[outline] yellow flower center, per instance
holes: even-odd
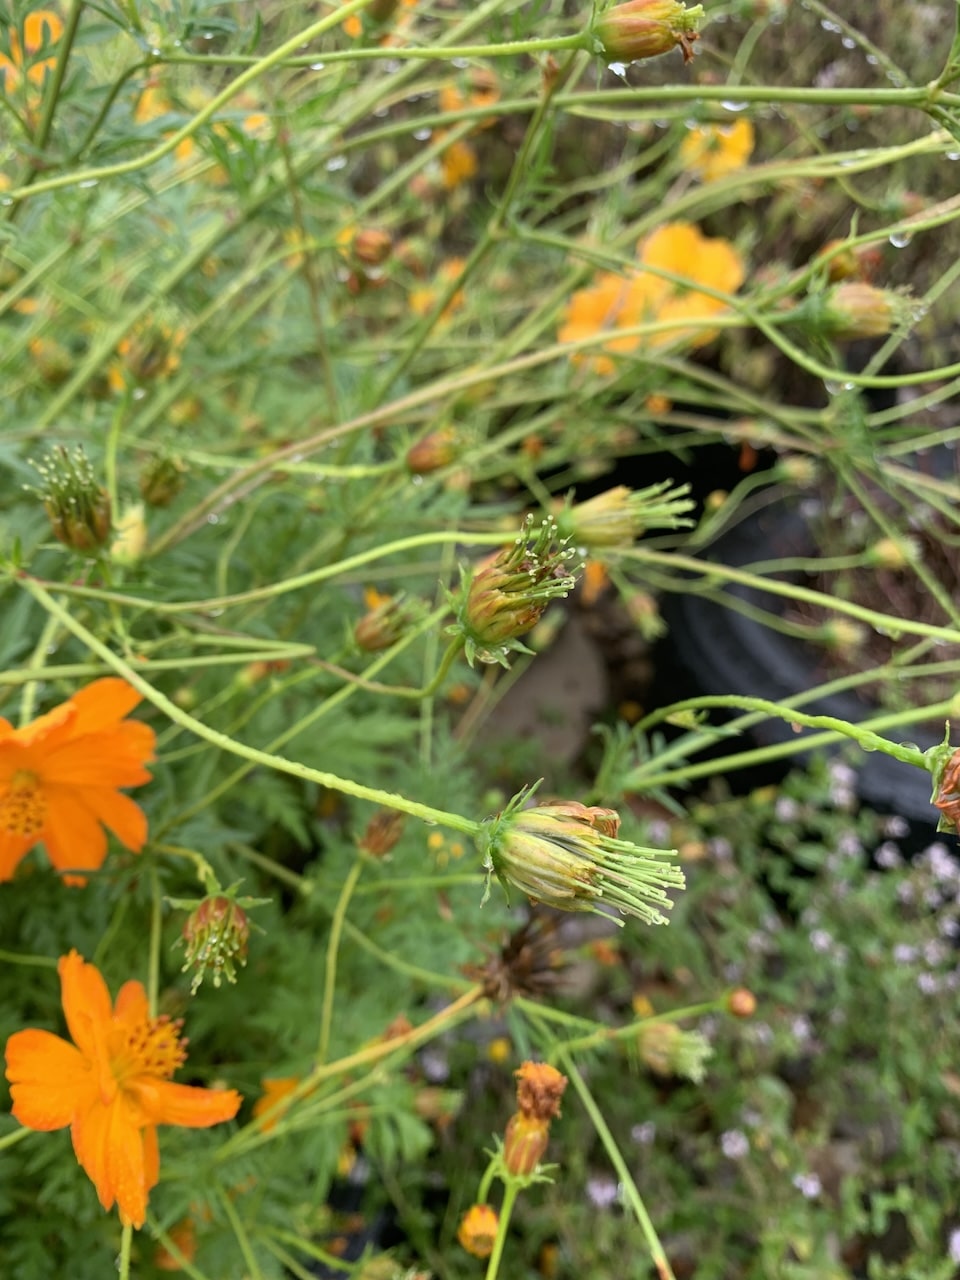
[[[144,1076],[169,1080],[186,1059],[185,1040],[178,1035],[183,1022],[164,1016],[146,1019],[136,1023],[122,1023],[113,1027],[109,1039],[110,1069],[117,1084],[122,1088],[127,1081]]]
[[[0,829],[14,835],[25,837],[37,837],[46,823],[47,802],[37,773],[26,770],[16,770],[6,792],[0,795]]]

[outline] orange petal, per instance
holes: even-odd
[[[144,1180],[147,1193],[156,1185],[159,1179],[159,1152],[156,1126],[148,1125],[142,1131],[144,1159]]]
[[[26,854],[37,842],[36,837],[28,836],[21,836],[15,833],[0,829],[0,882],[11,880],[20,862]]]
[[[97,1047],[111,1018],[111,1003],[108,989],[102,975],[94,965],[86,963],[74,949],[59,960],[58,971],[61,980],[62,1004],[71,1038],[84,1056],[93,1063],[97,1057]]]
[[[130,721],[99,732],[73,737],[44,752],[42,762],[42,776],[47,781],[72,785],[110,787],[123,787],[139,785],[150,780],[151,775],[144,767],[145,762],[153,759],[155,736],[150,726],[134,721]]]
[[[83,801],[82,791],[67,786],[50,786],[45,788],[48,802],[47,821],[41,835],[53,866],[61,871],[76,871],[95,870],[101,866],[106,855],[107,843],[105,832],[94,814]]]
[[[27,52],[31,54],[35,53],[48,44],[57,43],[63,32],[63,22],[57,13],[50,10],[40,9],[27,14],[24,24],[24,41]]]
[[[141,1024],[149,1018],[149,1005],[146,991],[142,983],[136,980],[130,980],[123,984],[118,994],[114,1006],[114,1016],[123,1022]]]
[[[153,1123],[203,1128],[231,1119],[235,1116],[242,1102],[241,1095],[234,1090],[215,1090],[178,1084],[145,1075],[137,1078],[126,1086],[145,1116],[149,1116]]]
[[[127,849],[138,853],[147,840],[148,826],[146,818],[141,808],[127,796],[113,789],[86,787],[77,792],[83,803],[99,821],[107,827]]]
[[[122,1090],[110,1105],[105,1106],[98,1100],[76,1116],[70,1132],[78,1161],[94,1183],[101,1205],[108,1210],[117,1202],[123,1220],[139,1228],[145,1220],[148,1191],[144,1146],[137,1110]]]
[[[69,701],[78,712],[74,727],[76,734],[86,734],[114,726],[128,714],[142,699],[142,695],[127,682],[115,677],[106,677],[95,681],[76,693]]]
[[[96,1095],[96,1085],[88,1062],[76,1047],[49,1032],[37,1029],[26,1029],[9,1036],[6,1048],[7,1077],[11,1084],[12,1114],[26,1128],[45,1131],[60,1129],[71,1123],[77,1110],[92,1102]]]

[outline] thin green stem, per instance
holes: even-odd
[[[733,695],[700,697],[673,704],[665,710],[670,716],[686,710],[713,708],[735,708],[750,712],[759,712],[812,728],[827,729],[853,740],[866,752],[879,751],[901,761],[926,770],[925,754],[917,748],[892,742],[867,729],[838,718],[826,715],[813,715],[760,698]]]
[[[133,387],[128,383],[113,413],[108,433],[104,461],[106,487],[109,499],[113,519],[116,520],[119,514],[118,470],[117,465],[120,439],[123,426],[132,403]]]
[[[74,618],[39,584],[27,578],[17,578],[17,582],[70,632],[109,665],[114,672],[126,680],[171,721],[222,750],[258,765],[385,807],[398,809],[422,820],[473,835],[479,831],[481,824],[477,821],[408,799],[402,795],[366,786],[325,771],[321,771],[241,743],[200,722],[179,707],[142,677],[127,661],[115,654],[91,632]]]
[[[47,145],[68,62],[71,55],[84,5],[84,0],[72,0],[64,30],[58,43],[58,51],[54,69],[47,85],[41,114],[34,140],[34,147],[38,153],[42,153]]]
[[[329,1049],[333,1015],[339,948],[348,906],[363,870],[363,860],[357,856],[342,886],[332,918],[326,953],[324,987],[319,1039],[316,1054],[317,1065],[325,1063]]]
[[[147,990],[150,1017],[155,1017],[157,1013],[159,990],[160,966],[160,952],[162,932],[162,897],[156,865],[151,863],[150,874],[151,900],[150,933],[148,957],[148,973]]]
[[[62,589],[68,595],[97,599],[136,608],[148,609],[157,614],[171,614],[205,612],[260,602],[314,586],[390,556],[425,547],[454,543],[462,545],[489,546],[503,545],[510,537],[502,531],[485,532],[458,530],[448,530],[414,535],[372,547],[331,564],[247,591],[197,600],[175,602],[154,601],[141,597],[89,587],[64,585]]]
[[[676,573],[687,571],[695,573],[705,581],[716,580],[738,583],[768,593],[821,606],[829,610],[845,614],[889,634],[902,634],[922,636],[945,642],[960,642],[960,630],[890,616],[798,585],[765,578],[735,567],[676,554],[656,552],[641,546],[636,546],[621,553],[623,559],[664,567]]]
[[[556,1055],[570,1079],[591,1121],[622,1187],[622,1194],[633,1211],[642,1230],[659,1276],[663,1280],[675,1280],[674,1273],[638,1190],[633,1177],[621,1153],[600,1109],[597,1105],[571,1055],[562,1047],[557,1047]]]
[[[563,1047],[567,1053],[577,1053],[598,1048],[608,1043],[635,1038],[642,1027],[665,1022],[675,1023],[686,1019],[700,1017],[721,1011],[725,1005],[725,997],[642,1018],[624,1027],[614,1028],[602,1027],[591,1033],[565,1042]]]
[[[59,626],[56,618],[48,614],[25,672],[26,680],[20,707],[20,728],[26,726],[32,718],[38,689],[38,683],[44,676],[44,661]]]
[[[520,1190],[519,1186],[512,1181],[505,1184],[503,1200],[498,1217],[498,1228],[494,1246],[489,1258],[484,1280],[496,1280],[503,1255],[513,1209]]]
[[[133,1228],[131,1222],[123,1223],[121,1238],[120,1252],[118,1264],[118,1274],[119,1280],[130,1280],[130,1270],[131,1252]]]
[[[25,1127],[21,1127],[7,1134],[0,1137],[0,1151],[5,1151],[17,1145],[30,1135],[36,1131]]]
[[[275,752],[347,701],[363,685],[352,683],[346,684],[270,741],[267,747],[268,751]],[[160,830],[160,834],[180,825],[189,818],[209,807],[226,794],[252,771],[253,765],[248,764],[236,770],[204,794],[202,798],[173,816]],[[431,614],[418,628],[414,628],[395,645],[380,655],[367,670],[374,673],[383,668],[418,637],[421,631],[432,626],[438,618]]]
[[[263,1280],[263,1275],[245,1228],[230,1195],[226,1194],[223,1189],[218,1187],[217,1198],[231,1226],[244,1259],[246,1269],[246,1273],[250,1280]]]
[[[6,963],[34,967],[42,967],[56,969],[58,964],[58,960],[52,957],[36,955],[24,955],[0,949],[0,963]]]
[[[133,160],[66,173],[31,185],[12,189],[6,193],[5,200],[16,203],[28,196],[81,184],[97,182],[120,175],[135,173],[149,167],[173,151],[242,91],[290,55],[351,15],[365,8],[371,0],[345,0],[345,2],[263,57],[258,59],[215,96],[183,126],[141,156]]]
[[[211,1280],[207,1274],[197,1269],[187,1258],[170,1234],[163,1229],[149,1214],[147,1221],[151,1231],[158,1242],[174,1260],[182,1271],[193,1280]]]

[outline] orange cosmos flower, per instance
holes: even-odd
[[[10,55],[0,54],[0,82],[7,93],[11,93],[22,83],[25,66],[28,80],[34,84],[42,84],[47,71],[55,65],[55,57],[47,57],[37,61],[36,54],[58,42],[63,32],[63,22],[54,11],[40,9],[27,14],[23,24],[23,48],[21,44],[19,32],[15,27],[8,30]]]
[[[574,342],[590,337],[613,327],[624,305],[627,294],[627,280],[614,273],[605,272],[599,274],[592,285],[574,292],[567,306],[565,318],[558,331],[559,342]],[[604,375],[612,373],[615,367],[614,361],[607,355],[600,354],[585,357],[581,352],[573,355],[574,363],[581,363],[585,358],[596,373]],[[638,338],[621,339],[610,342],[604,346],[603,351],[624,351],[633,349],[640,343]]]
[[[59,960],[63,1008],[73,1044],[45,1030],[29,1029],[14,1033],[7,1042],[6,1059],[15,1119],[28,1128],[46,1132],[70,1126],[75,1155],[95,1186],[101,1204],[107,1211],[117,1204],[122,1222],[140,1228],[145,1220],[149,1192],[159,1179],[159,1156],[156,1128],[159,1123],[204,1128],[234,1118],[242,1100],[235,1090],[219,1091],[171,1083],[171,1076],[186,1058],[178,1024],[165,1017],[150,1017],[145,987],[138,981],[125,982],[112,1009],[108,989],[100,972],[74,951]]]
[[[708,124],[691,128],[681,144],[679,154],[681,165],[703,182],[715,181],[746,166],[754,148],[755,134],[750,120],[742,117],[727,125]]]
[[[452,190],[470,180],[477,173],[478,161],[475,149],[465,140],[454,140],[445,148],[440,161],[442,186],[448,190]]]
[[[727,303],[696,289],[701,284],[722,293],[734,294],[743,282],[746,267],[734,246],[724,238],[705,238],[696,226],[678,221],[659,228],[639,244],[639,269],[625,276],[607,272],[598,273],[591,285],[572,294],[557,336],[561,342],[570,342],[610,330],[611,336],[599,354],[588,358],[596,373],[611,374],[616,366],[610,355],[671,346],[698,347],[710,341],[718,332],[703,322],[725,310]],[[617,333],[643,324],[682,320],[691,322],[648,335]],[[684,278],[677,284],[644,269],[652,267]],[[577,352],[572,358],[576,364],[585,358]]]
[[[108,848],[104,826],[111,830],[125,847],[138,853],[147,838],[147,821],[141,809],[117,788],[139,785],[151,779],[145,766],[153,757],[155,734],[148,725],[123,719],[141,699],[141,695],[122,679],[106,678],[94,682],[64,703],[19,730],[0,717],[0,881],[10,879],[24,855],[41,840],[54,867],[61,871],[93,871],[102,865]],[[66,876],[66,883],[83,884],[83,876]]]
[[[638,317],[634,319],[628,304],[619,322],[625,327],[647,317],[652,309],[658,321],[685,319],[700,321],[725,311],[727,304],[722,300],[696,290],[696,284],[705,285],[721,293],[733,294],[738,290],[745,276],[745,265],[735,247],[726,238],[706,238],[695,225],[678,222],[663,225],[640,243],[640,267],[655,267],[683,277],[683,283],[674,283],[644,272],[637,278],[636,287],[641,300]],[[690,347],[698,347],[712,340],[718,331],[697,322],[687,327],[666,330],[647,339],[650,346],[658,347],[682,343]]]

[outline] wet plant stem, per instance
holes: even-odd
[[[123,1225],[122,1230],[119,1259],[117,1264],[118,1274],[118,1280],[129,1280],[130,1275],[131,1250],[133,1229],[132,1225],[128,1222]]]
[[[150,869],[151,902],[147,992],[150,1018],[157,1016],[160,974],[160,954],[162,934],[162,896],[156,863],[152,862]]]
[[[326,1062],[329,1047],[334,1007],[339,947],[348,906],[363,870],[363,863],[358,855],[344,881],[332,918],[325,959],[325,975],[319,1040],[316,1052],[316,1061],[319,1066]]]
[[[660,1280],[675,1280],[671,1266],[631,1174],[601,1111],[589,1090],[571,1055],[562,1047],[556,1049],[556,1055],[573,1085],[594,1127],[621,1185],[623,1197],[633,1211],[644,1235]]]
[[[444,826],[473,836],[479,831],[481,824],[477,821],[411,800],[402,795],[367,786],[243,744],[195,719],[155,688],[125,660],[113,652],[82,624],[75,619],[41,585],[26,577],[20,577],[14,580],[91,651],[105,661],[111,669],[138,690],[144,698],[176,724],[218,748],[250,762],[381,806],[400,810],[426,822]]]
[[[661,720],[684,711],[713,708],[730,708],[777,717],[791,723],[813,728],[829,730],[856,741],[864,752],[879,751],[901,761],[926,770],[925,754],[917,748],[901,743],[895,743],[869,730],[841,719],[826,715],[813,715],[763,699],[734,695],[699,697],[672,704],[640,722],[638,729],[648,728],[654,720]]]
[[[484,1280],[496,1280],[505,1245],[513,1210],[520,1188],[516,1183],[506,1182],[503,1199],[498,1216],[498,1228],[493,1250],[489,1258]]]

